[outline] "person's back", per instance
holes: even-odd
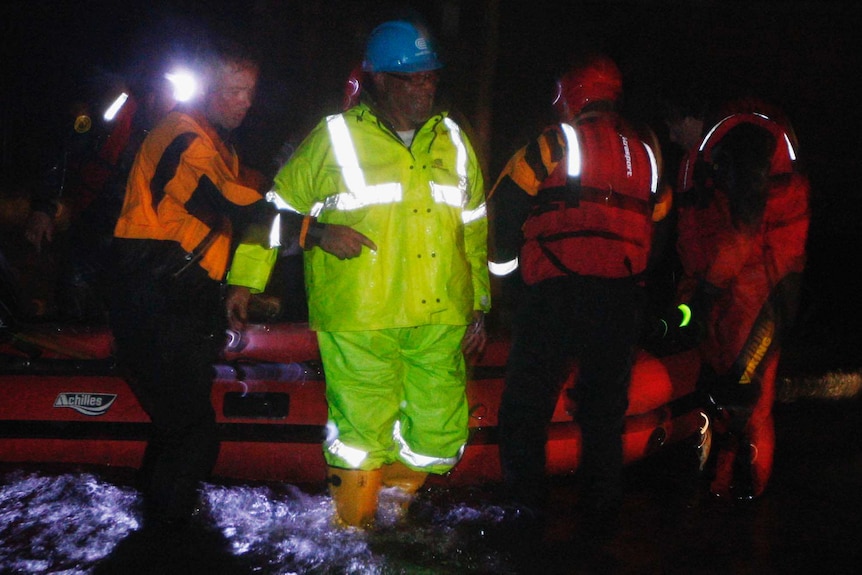
[[[657,183],[657,165],[654,151],[622,117],[611,111],[586,111],[567,123],[551,129],[562,134],[570,158],[544,180],[532,204],[533,214],[528,217],[523,229],[525,242],[521,252],[524,279],[529,284],[551,277],[575,274],[609,278],[635,277],[645,271],[650,250],[652,235],[651,215]]]
[[[515,317],[504,390],[499,411],[501,467],[515,503],[524,507],[524,517],[541,516],[546,503],[545,452],[548,425],[573,359],[578,361],[578,377],[574,390],[583,451],[578,473],[583,482],[582,509],[586,519],[584,535],[608,536],[615,531],[622,499],[622,429],[635,342],[638,338],[644,301],[643,282],[649,259],[659,175],[658,151],[613,110],[622,92],[622,77],[615,63],[603,55],[590,55],[561,76],[555,105],[561,120],[513,155],[490,195],[496,252],[491,271],[508,273],[519,266],[526,286]]]

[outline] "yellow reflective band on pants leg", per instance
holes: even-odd
[[[333,421],[327,422],[327,434],[324,443],[324,449],[326,453],[331,453],[334,458],[342,460],[348,464],[346,468],[355,469],[359,469],[369,454],[365,451],[348,446],[338,439],[338,430]]]
[[[428,469],[441,466],[451,468],[459,461],[463,452],[463,446],[454,457],[436,457],[419,454],[414,452],[403,438],[400,431],[400,422],[396,422],[393,431],[393,436],[396,442],[399,446],[399,456],[413,466],[423,469]]]

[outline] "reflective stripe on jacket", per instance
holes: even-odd
[[[359,257],[343,261],[317,247],[305,252],[305,271],[311,327],[323,331],[365,330],[433,324],[467,325],[473,311],[490,309],[490,292],[487,268],[487,221],[482,173],[473,148],[458,124],[445,114],[435,115],[417,130],[409,148],[362,103],[344,113],[323,119],[274,178],[274,190],[294,212],[315,215],[320,223],[347,225],[368,236],[379,247],[375,253],[365,248]]]

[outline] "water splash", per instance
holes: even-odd
[[[400,492],[386,489],[382,492],[376,528],[368,531],[336,526],[333,504],[328,495],[308,493],[293,485],[235,485],[207,484],[204,488],[205,514],[227,541],[232,554],[259,574],[335,574],[376,575],[409,574],[513,573],[505,556],[490,546],[484,528],[504,519],[503,509],[486,503],[428,501],[421,505],[420,518],[405,517]],[[69,473],[29,472],[14,470],[0,476],[0,573],[87,575],[125,539],[140,528],[140,496],[133,488],[115,484],[91,473]]]
[[[4,477],[0,491],[0,567],[14,573],[62,573],[70,575],[89,572],[86,567],[108,555],[117,542],[139,527],[137,512],[138,496],[133,490],[104,483],[92,474],[74,474],[54,476],[20,472],[13,472]]]

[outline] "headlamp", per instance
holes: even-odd
[[[170,81],[173,87],[173,97],[178,102],[187,102],[198,96],[201,90],[200,83],[195,75],[186,70],[177,70],[177,71],[165,74],[165,78]]]

